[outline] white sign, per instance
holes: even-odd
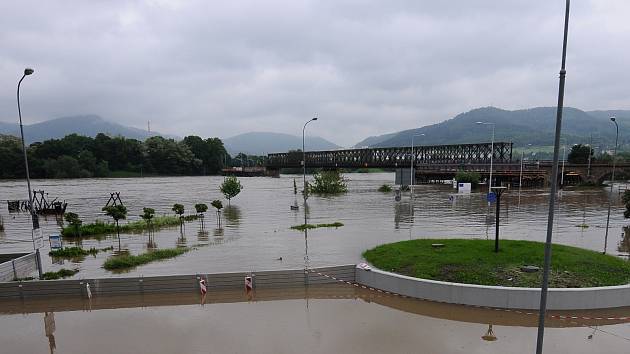
[[[63,247],[60,235],[58,234],[50,234],[49,237],[50,246],[52,250],[59,249],[60,249]]]
[[[33,245],[35,249],[39,249],[43,247],[44,246],[43,237],[43,233],[41,229],[37,228],[38,229],[33,229],[32,234],[33,241]]]
[[[458,192],[461,193],[470,193],[471,191],[471,183],[458,183]]]

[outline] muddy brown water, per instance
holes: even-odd
[[[202,302],[199,294],[156,294],[140,296],[97,297],[93,299],[69,298],[0,302],[0,341],[3,353],[297,353],[530,353],[534,351],[536,334],[536,317],[508,312],[398,298],[342,285],[323,285],[319,286],[258,290],[248,296],[242,291],[211,291]],[[630,342],[630,325],[623,321],[577,323],[548,319],[545,340],[545,353],[625,353]],[[608,315],[628,313],[628,309],[607,310]]]
[[[104,271],[101,264],[119,247],[115,235],[77,241],[65,240],[63,245],[102,248],[114,246],[115,250],[75,260],[57,260],[47,255],[49,248],[47,243],[42,251],[45,271],[67,268],[81,269],[73,278],[179,274],[280,269],[300,269],[306,261],[312,266],[324,266],[359,262],[363,251],[380,244],[413,238],[461,237],[468,238],[494,238],[494,208],[488,206],[482,193],[453,196],[454,190],[448,185],[424,185],[416,187],[413,202],[408,193],[404,193],[401,201],[395,201],[393,193],[378,193],[377,188],[384,183],[393,183],[394,175],[390,173],[347,174],[349,191],[344,195],[333,197],[310,196],[306,209],[299,195],[293,193],[293,180],[300,184],[300,176],[241,178],[244,189],[222,213],[223,228],[216,228],[216,215],[211,209],[206,215],[206,228],[202,232],[198,222],[187,223],[182,237],[178,227],[159,230],[151,240],[147,234],[121,234],[122,249],[133,254],[141,253],[152,247],[167,248],[179,245],[195,246],[195,250],[175,259],[149,264],[121,274]],[[153,207],[159,215],[172,213],[171,208],[174,203],[183,203],[187,213],[192,213],[195,203],[203,202],[209,205],[212,200],[222,198],[218,189],[223,177],[162,177],[148,178],[53,180],[34,180],[32,188],[45,190],[51,198],[65,199],[69,203],[68,210],[78,213],[85,222],[108,219],[100,211],[112,192],[118,191],[129,210],[129,220],[138,220],[143,207]],[[608,189],[562,191],[559,201],[554,234],[554,242],[596,250],[603,250]],[[513,189],[504,194],[501,212],[501,238],[543,241],[545,237],[547,214],[548,191],[540,189],[523,191],[519,201],[517,189]],[[0,233],[0,252],[28,251],[32,248],[28,214],[22,213],[8,213],[4,200],[25,198],[26,189],[24,181],[0,181],[0,214],[4,219],[6,231]],[[627,258],[628,238],[623,235],[622,228],[627,222],[623,217],[623,207],[615,190],[607,252]],[[310,230],[306,241],[303,232],[289,230],[290,226],[303,223],[305,209],[310,223],[344,222],[344,227]],[[41,221],[45,235],[59,232],[60,226],[55,217],[47,217]],[[290,210],[296,202],[300,210]],[[587,228],[577,227],[586,223]]]

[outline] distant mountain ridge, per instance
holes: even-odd
[[[267,132],[250,132],[223,139],[224,145],[229,154],[233,156],[241,152],[250,155],[265,155],[269,153],[280,152],[286,152],[290,150],[302,149],[302,137],[288,134]],[[339,146],[327,140],[320,137],[306,136],[305,140],[306,150],[328,150],[340,148]]]
[[[103,133],[114,136],[122,136],[140,140],[144,140],[150,136],[161,135],[167,137],[174,137],[158,133],[131,127],[108,121],[97,115],[80,115],[53,119],[38,123],[24,125],[24,131],[25,139],[28,144],[55,138],[56,139],[75,133],[81,135],[93,137],[99,133]],[[19,125],[5,122],[0,122],[0,134],[20,136]]]
[[[475,123],[480,121],[484,122],[495,123],[495,141],[502,141],[513,142],[515,146],[545,146],[552,145],[555,128],[556,112],[556,107],[540,107],[517,110],[506,110],[493,107],[485,107],[471,110],[439,123],[422,127],[371,137],[360,142],[355,146],[384,147],[411,146],[411,136],[425,134],[414,138],[414,144],[421,145],[459,144],[467,143],[489,142],[491,138],[491,127],[487,125],[480,125]],[[584,111],[575,108],[565,107],[563,113],[562,137],[566,144],[588,143],[592,134],[594,145],[607,146],[614,145],[615,129],[609,118],[616,115],[619,126],[619,140],[620,146],[630,143],[630,110]]]

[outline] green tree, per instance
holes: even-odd
[[[568,155],[567,160],[570,163],[580,164],[584,164],[588,163],[589,156],[593,157],[593,152],[592,148],[586,145],[578,144],[577,145],[573,145]]]
[[[64,218],[67,223],[75,228],[75,235],[80,237],[81,235],[80,228],[82,224],[82,221],[76,213],[71,212],[67,212],[64,214]]]
[[[476,172],[458,171],[456,175],[455,176],[455,180],[459,183],[470,183],[474,185],[478,184],[481,178],[480,174]]]
[[[223,205],[221,201],[219,200],[213,200],[211,203],[212,206],[216,209],[217,213],[217,223],[220,228],[221,222],[221,218],[220,216],[221,210],[223,207]]]
[[[152,220],[154,217],[155,211],[153,208],[149,208],[145,207],[144,209],[143,207],[143,214],[139,216],[146,222],[149,229],[150,232],[151,230],[151,226]]]
[[[203,203],[199,203],[194,205],[197,214],[201,221],[201,225],[203,229],[204,225],[204,217],[205,217],[204,213],[208,210],[208,206],[207,205]]]
[[[239,194],[243,188],[239,180],[234,176],[229,176],[224,179],[224,181],[220,187],[220,190],[228,201],[228,204],[230,204],[230,200]]]
[[[172,211],[176,213],[179,217],[180,221],[180,230],[181,230],[183,223],[183,218],[184,211],[185,213],[184,206],[181,204],[175,203],[172,208]]]
[[[347,192],[346,181],[338,170],[330,170],[328,171],[321,171],[314,174],[314,180],[312,184],[308,186],[308,190],[313,193],[320,194],[339,194]]]
[[[120,233],[119,220],[123,220],[126,219],[127,213],[127,208],[121,204],[116,205],[112,205],[108,206],[102,208],[106,215],[110,216],[115,221],[116,225],[117,234],[119,243],[119,249],[121,248],[120,239]]]

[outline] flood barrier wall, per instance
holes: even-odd
[[[0,299],[29,298],[57,296],[82,296],[87,297],[87,283],[93,296],[154,293],[171,292],[200,291],[200,280],[204,279],[209,293],[214,289],[241,289],[245,287],[245,277],[251,276],[254,288],[266,288],[300,286],[307,284],[323,284],[336,283],[334,279],[316,274],[318,272],[353,282],[355,281],[355,265],[346,265],[333,267],[315,268],[308,272],[303,269],[295,270],[261,271],[207,274],[137,277],[63,280],[35,281],[16,281],[0,283]]]

